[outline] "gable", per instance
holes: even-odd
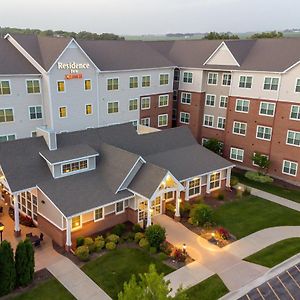
[[[239,66],[238,62],[237,61],[234,57],[233,55],[225,44],[226,43],[222,43],[215,51],[207,60],[204,64],[205,65],[218,65],[235,66]]]

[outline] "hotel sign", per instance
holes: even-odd
[[[75,63],[77,62],[64,63],[58,62],[57,64],[57,68],[60,70],[69,70],[72,75],[72,73],[74,74],[79,73],[79,70],[89,69],[90,65],[89,63]]]

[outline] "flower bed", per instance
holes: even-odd
[[[19,221],[21,225],[29,227],[36,227],[36,226],[33,222],[32,218],[28,217],[30,216],[25,216],[22,214],[20,214]],[[9,215],[13,221],[14,219],[14,208],[10,207],[9,210]]]

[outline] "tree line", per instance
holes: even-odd
[[[207,33],[203,38],[203,39],[212,40],[227,40],[240,39],[240,38],[237,34],[227,33],[209,32],[211,33]],[[283,33],[278,31],[273,31],[269,32],[266,32],[256,33],[250,36],[249,38],[252,39],[264,39],[277,38],[281,38],[283,37]]]

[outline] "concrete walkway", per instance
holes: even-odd
[[[69,259],[61,255],[59,259],[54,263],[47,268],[77,300],[100,300],[111,300],[111,298],[79,268]]]

